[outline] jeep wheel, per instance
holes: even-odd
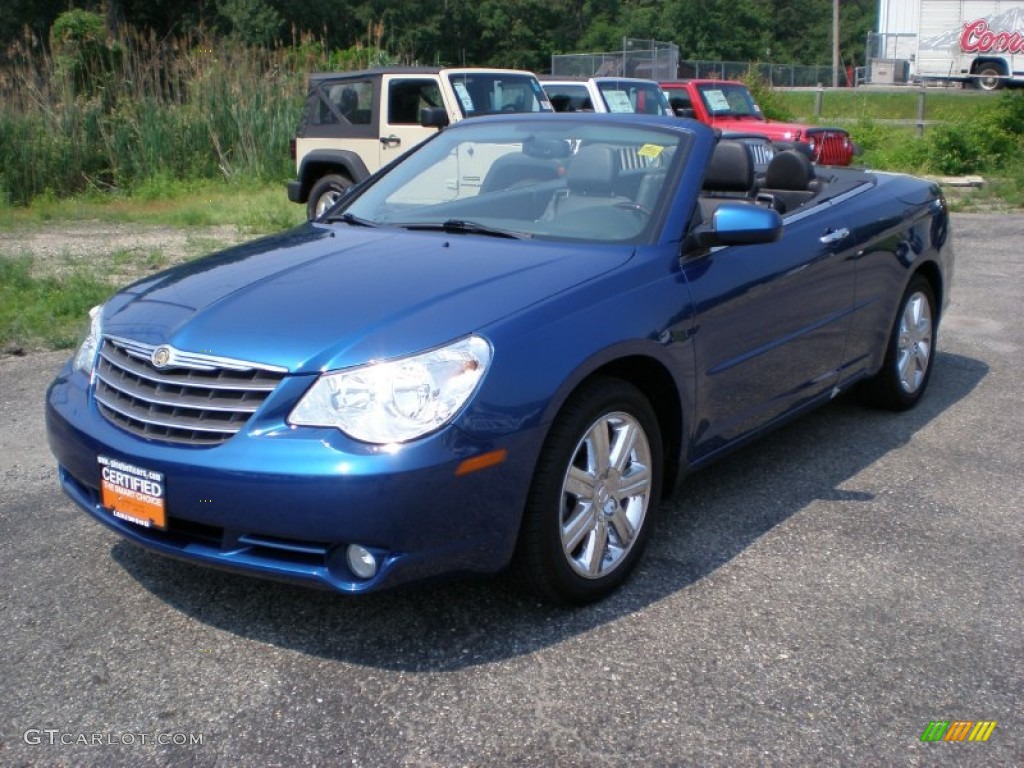
[[[317,219],[337,202],[348,188],[354,183],[347,177],[335,174],[330,174],[321,178],[311,189],[307,205],[307,219],[312,220]]]

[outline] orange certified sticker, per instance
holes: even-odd
[[[109,509],[117,517],[141,526],[166,529],[166,521],[163,474],[103,456],[98,456],[98,462],[101,467],[101,498],[103,506]]]

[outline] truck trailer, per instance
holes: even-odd
[[[871,61],[872,83],[896,73],[894,83],[907,79],[924,83],[955,82],[989,91],[1013,84],[1024,84],[1024,0],[880,0],[878,33],[881,43],[878,57]]]

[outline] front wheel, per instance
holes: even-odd
[[[528,500],[513,566],[521,581],[540,597],[554,603],[583,604],[603,598],[619,586],[634,568],[647,542],[662,477],[662,449],[659,425],[649,402],[637,388],[619,379],[597,378],[585,383],[564,406],[552,427],[540,457]]]
[[[317,181],[311,189],[307,206],[307,219],[312,220],[317,219],[337,202],[348,188],[352,186],[352,180],[344,176],[336,174],[328,174]]]
[[[932,285],[919,275],[912,279],[902,299],[896,321],[890,335],[882,368],[875,376],[861,385],[861,396],[868,404],[892,410],[905,410],[914,406],[924,393],[931,375],[936,342],[936,305]]]

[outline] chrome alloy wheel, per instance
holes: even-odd
[[[562,550],[572,570],[586,579],[598,579],[614,571],[628,554],[643,526],[650,502],[653,482],[651,449],[645,431],[633,416],[621,411],[602,415],[587,431],[577,446],[562,482],[560,522]]]
[[[907,394],[913,394],[919,389],[926,376],[931,357],[933,326],[929,299],[922,292],[915,292],[906,301],[900,322],[895,363],[901,387]]]
[[[330,189],[320,196],[317,200],[315,208],[315,217],[319,218],[329,209],[335,205],[342,195],[342,190],[334,189]]]

